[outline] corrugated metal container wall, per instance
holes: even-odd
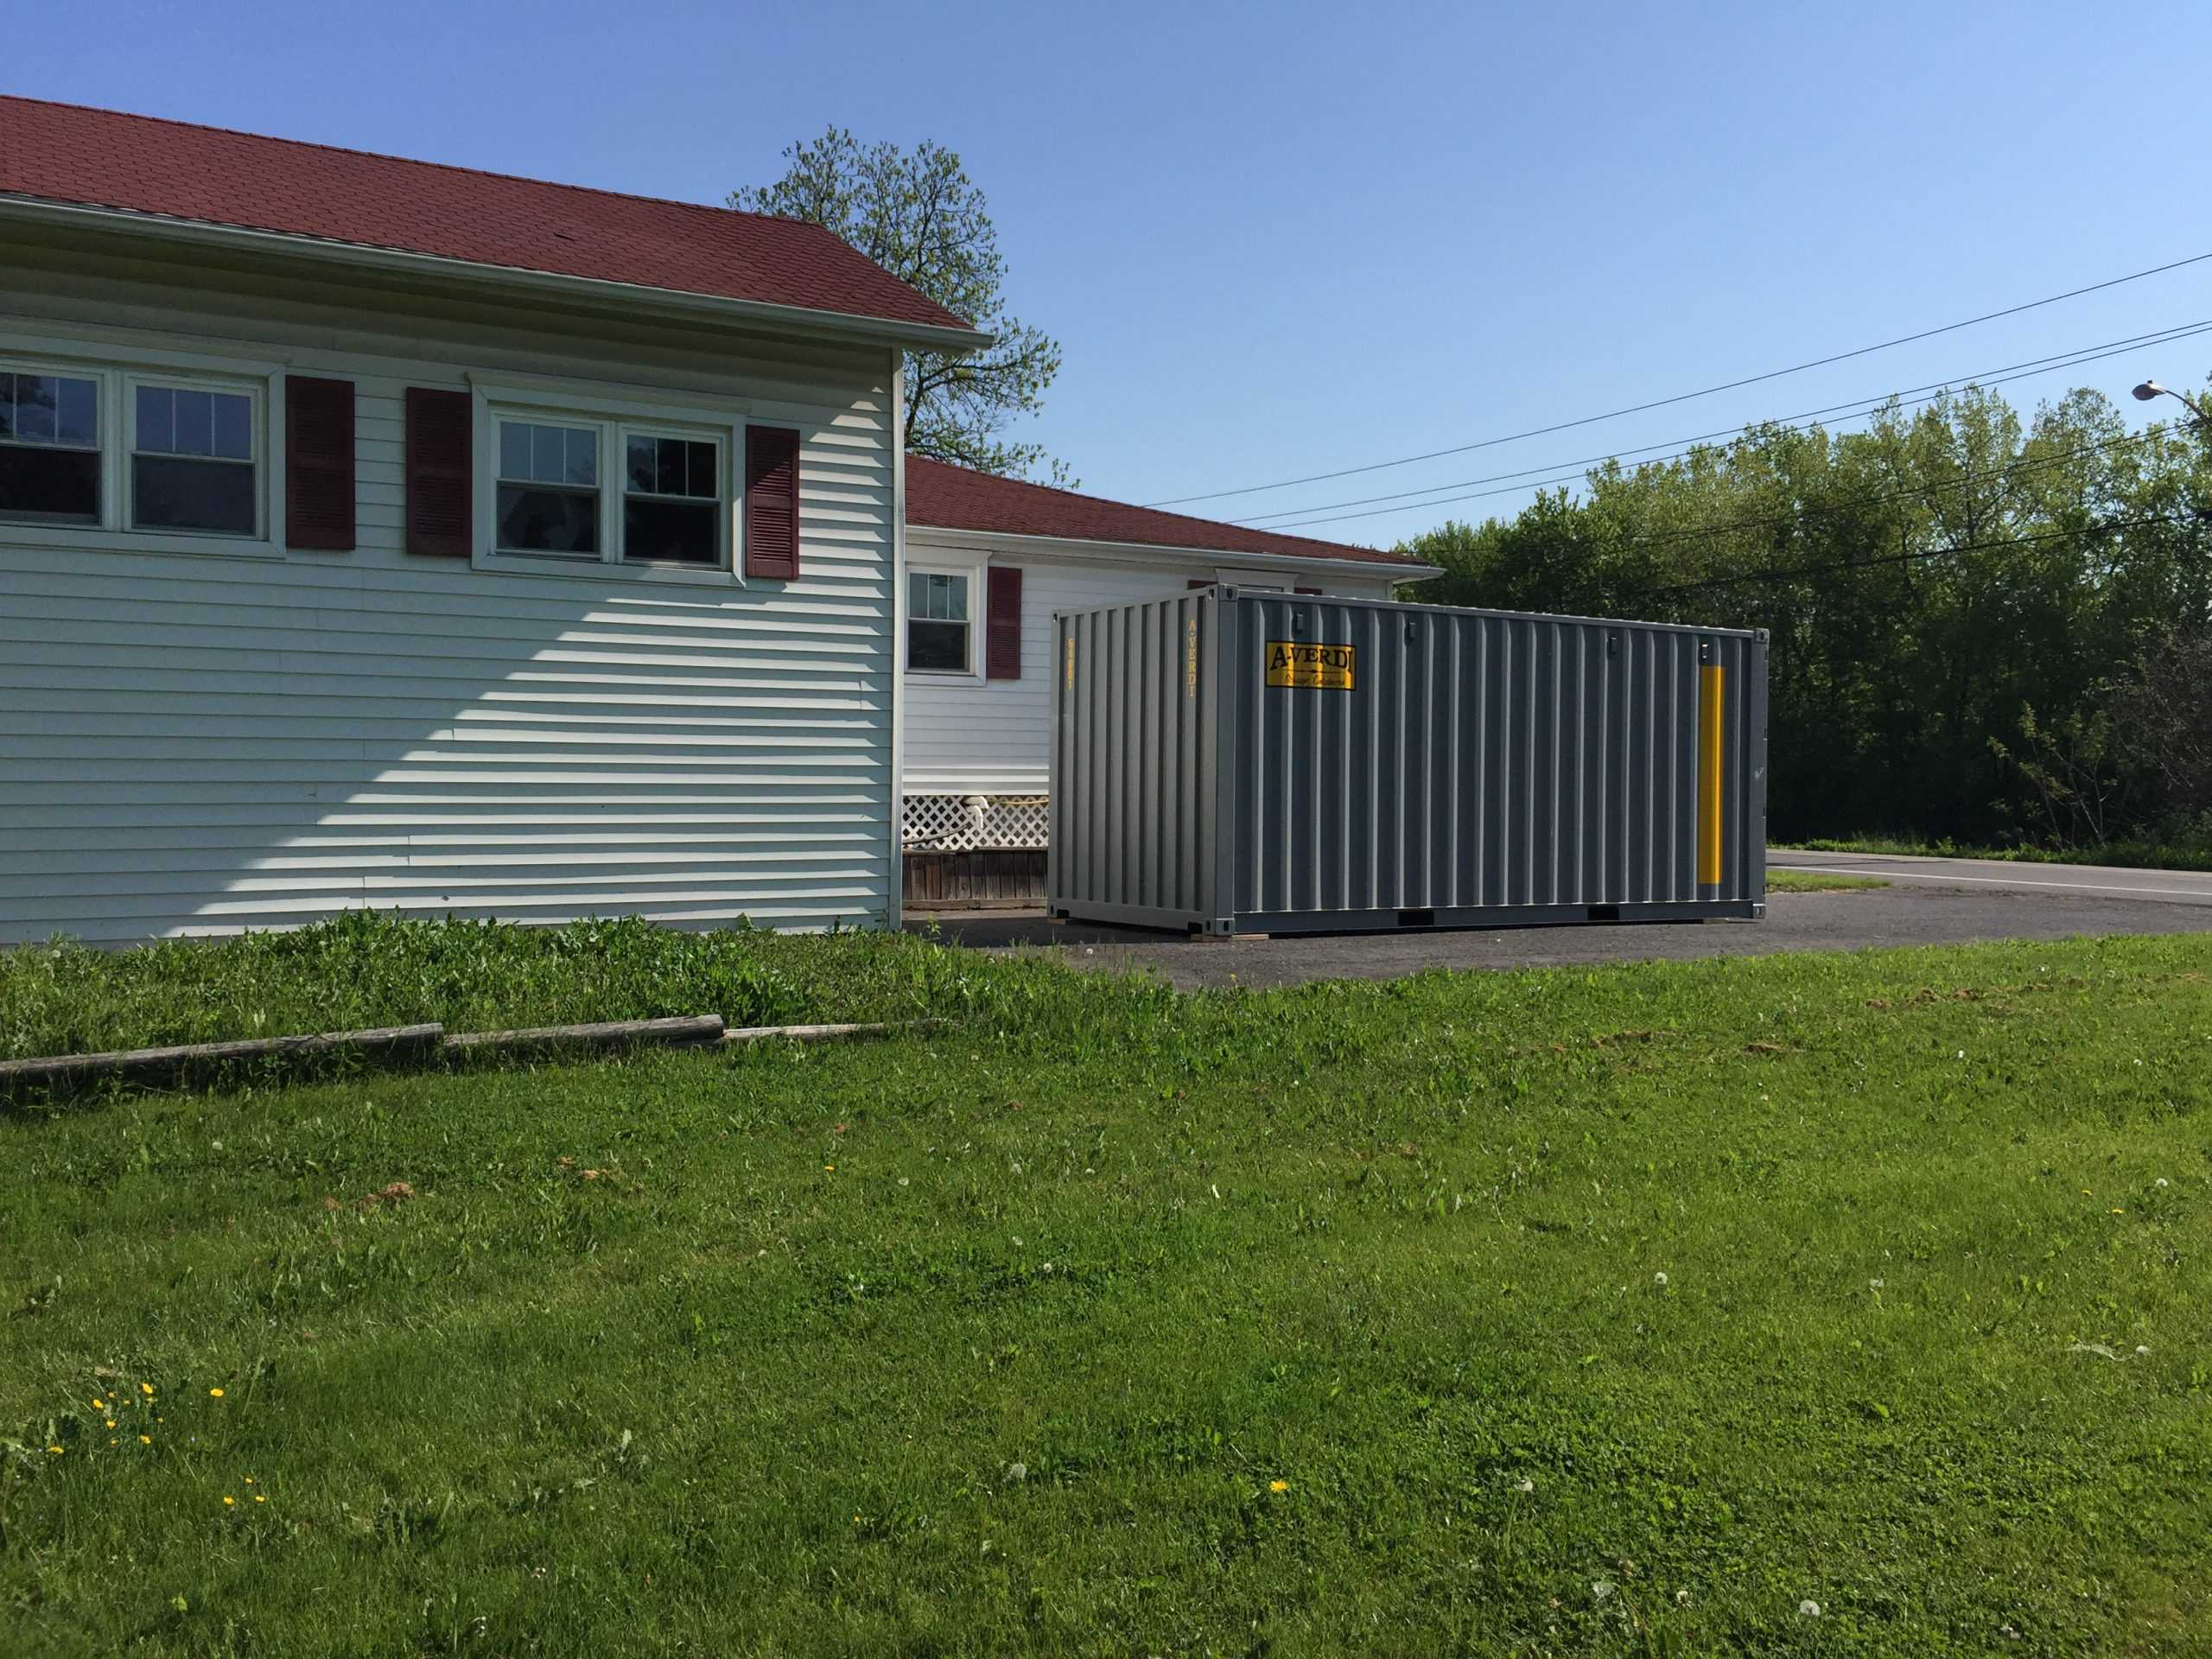
[[[1050,899],[1055,914],[1224,933],[1758,916],[1764,912],[1766,639],[1764,633],[1219,590],[1172,600],[1056,615]]]

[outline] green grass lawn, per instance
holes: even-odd
[[[67,943],[0,952],[0,1058],[441,1021],[455,1032],[702,1014],[721,1014],[731,1027],[1010,1013],[997,994],[1014,991],[1019,977],[982,974],[969,951],[922,949],[895,934],[785,937],[762,931],[678,932],[628,918],[548,928],[401,918],[365,911],[289,932],[264,931],[220,941],[175,940],[128,950],[106,950]]]
[[[1766,886],[1769,892],[1802,893],[1863,891],[1886,887],[1892,885],[1885,879],[1776,867],[1766,872]]]
[[[2211,941],[2182,938],[1624,966],[1179,997],[1153,983],[876,941],[868,976],[979,1011],[966,1027],[870,1043],[327,1081],[209,1096],[131,1095],[0,1113],[0,1646],[10,1654],[1676,1654],[2205,1653],[2212,1645],[2204,1494],[2212,1479]],[[841,959],[753,943],[764,964],[846,973]]]

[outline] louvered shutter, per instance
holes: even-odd
[[[987,570],[986,652],[986,678],[991,680],[1017,680],[1021,677],[1022,570],[1017,568],[992,565]]]
[[[798,536],[798,431],[786,429],[748,426],[746,432],[745,575],[776,581],[796,579],[799,573]]]
[[[285,381],[285,507],[287,545],[300,549],[349,551],[356,547],[355,391],[352,381],[292,376]]]
[[[410,386],[405,396],[406,551],[417,555],[467,559],[473,547],[473,410],[469,393]]]

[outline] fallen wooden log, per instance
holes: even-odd
[[[448,1052],[474,1052],[512,1048],[601,1049],[641,1044],[675,1046],[712,1043],[725,1036],[725,1025],[721,1017],[712,1014],[579,1024],[514,1030],[458,1033],[444,1037],[442,1046]]]
[[[0,1098],[30,1087],[55,1091],[109,1078],[149,1085],[173,1084],[193,1073],[229,1063],[272,1058],[298,1059],[346,1053],[384,1060],[423,1057],[434,1051],[454,1056],[511,1050],[601,1051],[636,1045],[671,1046],[742,1045],[773,1040],[814,1041],[923,1029],[949,1022],[939,1019],[903,1022],[818,1024],[727,1028],[720,1015],[697,1015],[448,1034],[440,1023],[85,1054],[0,1060]]]
[[[0,1061],[0,1094],[37,1084],[51,1089],[108,1079],[142,1084],[166,1083],[198,1069],[267,1058],[301,1058],[341,1053],[384,1058],[426,1052],[436,1046],[445,1034],[442,1024],[430,1023],[404,1027],[319,1033]]]
[[[797,1041],[831,1039],[850,1036],[880,1033],[906,1027],[886,1023],[845,1023],[744,1027],[725,1030],[718,1039],[724,1044],[747,1044],[780,1039]]]

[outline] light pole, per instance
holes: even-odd
[[[2174,397],[2189,409],[2202,429],[2208,434],[2212,434],[2212,416],[2199,402],[2186,394],[2164,386],[2153,380],[2146,380],[2133,388],[2133,395],[2138,400],[2148,402],[2161,395]]]

